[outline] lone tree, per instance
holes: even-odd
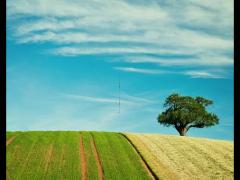
[[[207,112],[206,107],[214,103],[213,102],[213,101],[206,99],[202,97],[198,97],[194,98],[189,96],[180,96],[179,94],[175,93],[166,98],[164,105],[166,109],[165,111],[160,114],[159,115],[157,119],[159,123],[163,125],[168,127],[170,126],[174,126],[181,136],[185,136],[188,130],[193,127],[198,128],[202,128],[212,126],[216,124],[218,124],[219,120],[217,116],[218,115],[212,114],[214,113]]]

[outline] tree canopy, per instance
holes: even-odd
[[[179,94],[175,93],[166,98],[164,105],[165,111],[160,114],[159,114],[157,119],[159,123],[165,126],[174,126],[181,136],[185,136],[188,130],[193,127],[197,128],[201,128],[208,127],[218,124],[219,120],[219,119],[216,114],[209,112],[208,113],[206,108],[214,103],[212,102],[214,101],[206,99],[202,97],[196,97],[194,98],[190,96],[180,96]]]

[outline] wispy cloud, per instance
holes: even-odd
[[[118,104],[119,102],[119,96],[113,97],[102,97],[90,96],[74,94],[67,94],[61,93],[61,95],[67,98],[84,101],[97,103],[108,104]],[[146,104],[153,103],[153,101],[142,97],[133,96],[125,93],[123,92],[121,92],[121,104],[132,105],[140,105]]]
[[[131,130],[132,124],[136,124],[135,121],[139,120],[138,116],[144,117],[147,111],[144,107],[150,108],[154,101],[143,95],[134,95],[121,91],[120,95],[121,97],[121,108],[119,113],[118,99],[117,95],[112,95],[112,92],[102,86],[102,90],[107,93],[102,93],[102,91],[98,91],[99,87],[91,86],[87,89],[80,89],[76,87],[70,88],[77,90],[78,93],[70,92],[67,91],[63,93],[55,90],[43,83],[31,77],[27,77],[23,82],[22,76],[17,75],[19,81],[9,81],[10,84],[14,83],[14,89],[21,97],[15,98],[12,94],[12,87],[8,94],[8,130],[88,130],[117,131],[124,130]],[[147,112],[148,116],[151,115],[151,112]],[[142,112],[138,112],[140,108]]]
[[[120,71],[136,73],[149,74],[155,75],[168,74],[184,75],[189,76],[192,78],[215,78],[213,79],[221,78],[225,78],[223,74],[225,73],[221,71],[219,72],[214,72],[210,70],[195,70],[185,71],[187,70],[169,71],[162,70],[150,69],[137,68],[129,67],[115,67],[116,70],[120,70]]]
[[[83,55],[96,54],[94,55],[103,54],[149,54],[157,54],[162,53],[169,54],[167,53],[181,54],[182,52],[175,50],[177,51],[174,51],[170,49],[162,48],[163,49],[151,48],[133,47],[104,47],[100,48],[88,47],[74,47],[64,46],[66,47],[56,48],[55,50],[49,51],[52,53],[57,55],[68,56],[74,56]]]
[[[145,74],[163,74],[170,73],[172,72],[160,70],[148,69],[144,69],[129,67],[115,67],[116,71],[117,70],[128,72],[142,73]]]
[[[232,1],[224,1],[221,6],[215,3],[197,2],[187,2],[185,1],[173,3],[168,3],[152,1],[142,4],[133,3],[130,1],[117,1],[113,0],[107,1],[73,1],[75,0],[68,1],[64,0],[54,1],[38,0],[34,1],[30,0],[24,0],[20,2],[13,0],[7,2],[8,11],[8,16],[10,19],[23,19],[14,26],[14,34],[18,37],[20,42],[38,42],[47,41],[61,43],[76,43],[94,41],[100,42],[119,41],[130,41],[151,42],[166,46],[173,45],[177,47],[182,47],[201,50],[206,50],[207,48],[216,49],[231,49],[233,45],[231,36],[227,37],[220,34],[216,35],[211,34],[210,30],[224,29],[229,28],[227,32],[231,34],[233,25],[232,18]],[[204,27],[210,29],[209,33],[205,31],[198,31]],[[174,11],[181,6],[182,11]],[[221,21],[213,21],[221,17]],[[175,18],[180,16],[182,18]]]
[[[215,78],[213,79],[226,78],[223,76],[212,72],[202,71],[185,71],[187,72],[183,72],[183,74],[187,75],[193,78]]]
[[[184,0],[178,1],[158,1],[152,0],[148,1],[112,0],[104,0],[100,1],[92,0],[87,1],[65,0],[54,0],[50,1],[44,0],[24,0],[20,1],[12,0],[8,0],[7,5],[8,28],[10,31],[10,36],[14,38],[17,43],[51,43],[54,45],[52,49],[46,49],[52,54],[63,56],[76,56],[93,54],[97,55],[102,54],[110,54],[122,56],[121,60],[127,63],[152,63],[163,66],[206,66],[223,67],[233,65],[233,0],[191,1]],[[192,56],[192,58],[183,59],[175,58],[169,59],[157,57],[167,55],[175,56],[176,54]],[[99,44],[98,46],[93,46],[92,43]],[[117,46],[111,46],[114,42]]]
[[[117,97],[115,98],[106,98],[98,97],[84,96],[78,95],[68,94],[64,94],[65,96],[66,97],[77,100],[79,100],[91,102],[98,103],[117,104],[119,101]],[[131,104],[132,102],[126,100],[122,100],[121,103]]]
[[[117,103],[118,101],[116,99],[106,98],[92,97],[88,96],[74,95],[70,94],[66,94],[66,96],[70,98],[82,100],[87,101],[93,102],[108,103]]]
[[[174,56],[170,57],[158,57],[138,56],[134,56],[124,57],[120,60],[127,62],[134,63],[151,63],[158,64],[162,66],[215,66],[219,67],[224,66],[229,66],[233,65],[233,57],[229,57],[225,55],[221,55],[215,56],[211,54],[207,54],[205,55],[197,55],[193,57],[181,58]]]

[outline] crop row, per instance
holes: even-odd
[[[143,166],[140,158],[134,149],[123,135],[116,133],[92,132],[51,131],[45,132],[38,132],[30,132],[8,133],[7,137],[7,141],[15,136],[15,138],[11,143],[7,145],[7,179],[21,180],[30,179],[84,179],[96,180],[99,179],[117,179],[121,180],[128,179],[151,179]]]
[[[233,144],[229,142],[196,138],[174,136],[164,135],[140,134],[134,134],[128,133],[127,136],[146,160],[153,171],[160,179],[182,179],[186,180],[195,179],[233,179]]]

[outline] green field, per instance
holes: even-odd
[[[224,141],[207,139],[154,134],[146,134],[99,132],[92,132],[84,131],[80,132],[72,131],[60,131],[32,132],[7,132],[7,179],[12,180],[56,179],[69,180],[87,179],[92,180],[102,179],[115,180],[146,180],[150,179],[177,180],[207,179],[212,180],[224,179],[228,180],[233,179],[234,170],[233,169],[233,143],[229,141]]]
[[[126,179],[151,179],[142,163],[141,159],[129,142],[121,134],[115,133],[93,132],[72,132],[68,131],[64,132],[19,132],[17,133],[7,132],[7,141],[14,138],[11,143],[7,143],[7,179],[21,180],[30,179],[93,179],[117,179],[121,180]]]

